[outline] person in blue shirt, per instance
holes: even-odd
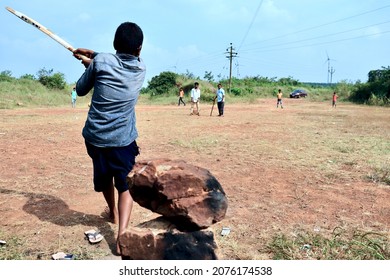
[[[217,99],[217,103],[219,114],[218,116],[224,117],[224,112],[225,94],[224,89],[223,89],[221,84],[219,82],[218,87],[218,88],[216,92],[216,96],[215,99]]]
[[[130,219],[133,202],[126,179],[135,164],[135,157],[140,153],[136,141],[137,135],[135,107],[145,76],[146,68],[140,56],[143,40],[143,32],[137,24],[130,22],[124,22],[117,28],[113,43],[116,53],[98,53],[88,49],[79,48],[74,51],[74,56],[83,63],[86,69],[75,85],[78,96],[84,96],[93,89],[93,93],[86,122],[82,131],[87,151],[93,162],[93,176],[94,188],[96,192],[102,192],[108,206],[110,217],[114,223],[118,223],[118,237],[125,232]],[[118,193],[118,202],[116,207],[114,186]],[[119,242],[117,238],[117,253],[120,254]]]
[[[77,94],[76,89],[77,88],[73,87],[71,94],[72,108],[75,108],[76,106]]]

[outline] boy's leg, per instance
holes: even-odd
[[[118,200],[119,220],[119,225],[117,243],[119,238],[121,234],[125,233],[126,230],[128,226],[130,220],[133,204],[133,200],[129,191],[128,190],[118,194]],[[120,254],[120,250],[118,242],[117,244],[117,253]]]
[[[103,195],[107,203],[109,210],[109,217],[112,221],[113,223],[118,224],[119,220],[118,215],[118,211],[116,207],[115,195],[113,182],[112,181],[110,187],[103,190]]]

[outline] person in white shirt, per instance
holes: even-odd
[[[194,113],[194,106],[196,106],[196,115],[200,116],[199,111],[200,111],[199,104],[200,98],[200,94],[199,83],[197,82],[194,83],[194,88],[192,88],[191,93],[191,102],[190,115],[193,115]]]

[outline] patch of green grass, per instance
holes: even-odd
[[[374,170],[367,176],[369,180],[374,182],[375,183],[383,183],[387,185],[390,185],[390,166],[388,165],[383,165],[385,166],[375,167]]]
[[[305,260],[309,259],[328,260],[385,260],[390,259],[390,245],[388,237],[382,234],[374,232],[362,232],[356,230],[350,233],[347,232],[341,228],[335,228],[332,234],[329,238],[318,233],[302,232],[290,238],[284,234],[279,234],[275,236],[267,247],[274,259],[281,260]]]
[[[7,244],[1,245],[0,246],[0,260],[21,260],[26,259],[26,257],[23,251],[24,244],[25,242],[21,239],[17,237],[9,237],[8,239],[6,235],[5,237],[1,231],[0,233],[0,239],[5,240]]]

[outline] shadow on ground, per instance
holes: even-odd
[[[102,232],[108,244],[112,254],[116,255],[116,237],[106,218],[101,216],[88,214],[70,209],[68,205],[62,200],[54,196],[45,194],[17,191],[0,188],[0,194],[18,195],[22,195],[28,199],[22,208],[27,213],[36,216],[39,220],[52,223],[64,227],[68,227],[80,225],[97,228]]]

